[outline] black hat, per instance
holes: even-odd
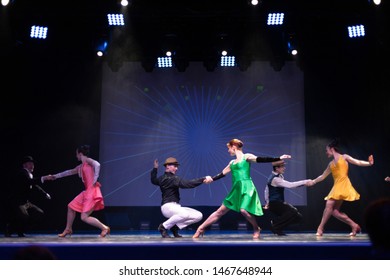
[[[22,164],[29,162],[37,163],[36,162],[31,156],[25,156],[22,161]]]

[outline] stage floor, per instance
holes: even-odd
[[[0,244],[1,252],[0,259],[12,259],[16,251],[27,246],[36,245],[48,248],[55,254],[58,259],[238,259],[296,259],[362,259],[369,258],[371,244],[367,234],[359,234],[354,237],[350,237],[347,232],[341,233],[326,233],[321,237],[316,236],[314,232],[296,233],[289,233],[285,236],[277,236],[269,232],[264,232],[259,240],[253,240],[251,231],[229,231],[213,230],[207,231],[203,237],[198,239],[192,239],[193,231],[182,231],[183,238],[162,238],[158,231],[152,230],[148,231],[125,231],[112,232],[109,236],[102,238],[98,236],[99,232],[79,233],[75,232],[71,237],[59,238],[56,233],[44,234],[29,234],[26,238],[10,237],[0,237]]]

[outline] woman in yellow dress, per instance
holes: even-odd
[[[372,155],[369,156],[367,161],[355,159],[347,154],[341,154],[338,145],[338,141],[335,140],[326,146],[326,153],[328,157],[333,159],[328,165],[322,175],[313,180],[314,184],[324,180],[330,173],[333,176],[334,184],[329,194],[325,197],[326,203],[321,222],[318,227],[316,235],[322,237],[325,225],[332,215],[339,220],[349,225],[352,230],[349,236],[356,236],[357,233],[361,232],[360,226],[340,210],[343,201],[354,201],[360,199],[360,195],[353,187],[348,176],[348,163],[349,163],[359,166],[371,166],[375,163]]]

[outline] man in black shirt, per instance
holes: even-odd
[[[164,163],[165,169],[164,174],[157,178],[158,164],[158,160],[154,160],[154,167],[151,172],[151,180],[152,184],[159,186],[162,194],[161,211],[164,216],[169,219],[160,224],[158,228],[163,238],[170,238],[168,230],[172,231],[174,237],[182,237],[177,231],[201,220],[203,216],[202,213],[194,209],[187,207],[182,207],[180,204],[180,195],[179,190],[180,188],[185,189],[194,188],[204,183],[208,183],[212,181],[211,177],[207,176],[196,179],[188,180],[183,179],[176,175],[176,171],[178,170],[179,162],[174,158],[169,156]]]

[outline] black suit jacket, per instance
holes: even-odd
[[[32,196],[32,192],[39,189],[35,186],[42,183],[40,177],[36,177],[30,178],[28,171],[23,168],[15,175],[13,182],[12,180],[10,188],[11,187],[10,191],[9,202],[14,205],[20,205],[24,204],[28,201],[30,201]]]

